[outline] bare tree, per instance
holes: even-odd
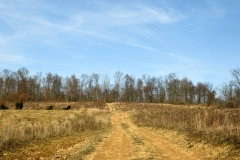
[[[80,91],[80,94],[79,92],[80,96],[80,100],[84,101],[87,100],[87,94],[88,90],[87,92],[88,86],[88,82],[89,76],[86,74],[82,74],[80,77],[80,89],[79,87]]]
[[[18,97],[17,92],[17,75],[16,73],[6,69],[4,69],[2,73],[4,82],[4,85],[2,93],[4,99],[11,101],[16,101]]]
[[[101,86],[102,90],[102,92],[103,96],[102,94],[103,100],[104,102],[105,100],[105,102],[110,100],[110,96],[111,84],[109,76],[106,74],[102,76],[102,88]]]
[[[29,101],[35,101],[36,99],[37,92],[35,91],[38,89],[37,78],[36,76],[32,76],[34,77],[29,77],[27,88],[28,88],[28,97],[27,97]]]
[[[124,87],[123,98],[125,102],[130,102],[134,101],[134,96],[135,90],[134,92],[135,80],[131,75],[130,77],[127,73],[124,78]]]
[[[113,89],[114,90],[113,93],[113,97],[115,100],[115,102],[119,101],[121,96],[121,86],[123,78],[123,75],[125,75],[121,72],[119,71],[115,73],[114,78],[114,83],[115,81]]]
[[[37,101],[41,101],[44,100],[44,94],[43,96],[44,88],[44,81],[42,76],[42,72],[38,72],[35,76],[35,78],[37,82],[36,81],[37,84],[35,89],[36,95],[36,99]]]
[[[196,87],[196,91],[197,103],[199,104],[203,103],[202,97],[203,97],[204,88],[204,84],[200,82],[199,82]]]
[[[220,90],[219,94],[220,92],[220,98],[226,103],[223,105],[228,105],[229,107],[232,106],[230,107],[235,107],[236,102],[235,93],[235,83],[232,81],[231,81],[227,84],[225,83],[221,86]]]
[[[143,102],[144,101],[144,97],[143,92],[144,87],[142,79],[139,78],[137,81],[136,95],[137,101],[138,102]]]
[[[178,103],[180,94],[180,81],[177,77],[175,73],[172,73],[167,76],[165,81],[167,85],[168,101],[169,103],[173,103],[174,104]]]
[[[146,102],[154,102],[155,99],[158,99],[156,98],[157,94],[157,78],[144,75],[143,74],[143,79],[145,83],[144,90],[144,91]]]
[[[94,99],[98,101],[99,100],[100,86],[99,82],[100,76],[99,74],[93,73],[91,76],[91,78],[93,82],[93,93],[95,94],[91,95],[96,98]]]
[[[51,90],[52,100],[57,101],[55,100],[60,100],[60,97],[63,85],[62,78],[62,77],[57,74],[54,74],[52,77],[52,83]]]
[[[44,81],[44,99],[45,101],[49,101],[52,100],[51,94],[52,82],[52,77],[53,77],[52,73],[47,73],[45,78],[43,79]]]
[[[158,102],[162,103],[165,102],[166,96],[166,85],[163,79],[161,78],[162,77],[158,78],[157,84],[158,90]]]
[[[240,68],[235,68],[237,69],[233,69],[231,72],[232,75],[234,79],[233,82],[235,89],[234,88],[235,95],[234,100],[235,98],[236,103],[235,101],[236,105],[239,105],[240,103]]]
[[[236,88],[240,88],[240,68],[238,68],[231,70],[231,73],[233,77],[234,78],[233,83],[234,84]]]
[[[4,99],[3,98],[3,94],[4,84],[4,80],[1,76],[0,78],[0,100]]]
[[[189,104],[189,99],[188,101],[189,97],[189,84],[191,83],[187,78],[183,78],[180,83],[180,99],[185,103]]]
[[[67,99],[69,101],[78,101],[79,99],[79,94],[80,90],[79,85],[79,78],[78,80],[74,74],[69,78],[66,78],[66,85],[65,83],[66,87],[65,85],[66,89]]]

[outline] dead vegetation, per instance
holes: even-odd
[[[71,110],[78,110],[82,108],[93,108],[104,109],[102,108],[106,107],[106,103],[102,101],[83,102],[60,102],[55,101],[51,102],[27,102],[23,103],[23,107],[22,110],[47,110],[51,105],[52,110],[63,110],[61,109],[68,107],[66,106],[71,106]],[[4,102],[4,105],[9,108],[8,109],[12,110],[16,108],[14,102]]]
[[[48,106],[49,103],[37,104],[42,107],[36,108],[40,110],[31,110],[30,109],[30,104],[27,104],[23,110],[0,110],[0,124],[1,122],[0,131],[0,152],[11,149],[24,143],[29,142],[33,140],[45,140],[51,137],[66,136],[70,134],[83,132],[86,130],[100,130],[104,128],[110,124],[110,119],[102,118],[101,114],[105,114],[108,112],[105,110],[99,109],[100,107],[92,106],[93,103],[79,104],[79,109],[76,103],[71,103],[72,107],[71,110],[66,111],[64,110],[60,110],[61,107],[69,105],[64,103],[56,104],[58,103],[51,103],[56,107],[60,109],[58,110],[46,110],[45,106]],[[44,108],[44,110],[41,110],[40,109]]]
[[[52,137],[58,137],[65,136],[77,133],[82,133],[87,130],[102,133],[104,132],[104,128],[109,127],[110,123],[109,116],[107,108],[104,109],[100,108],[107,104],[93,102],[81,103],[74,102],[68,103],[45,103],[31,103],[25,103],[23,110],[14,110],[11,108],[8,110],[0,110],[0,152],[6,151],[22,144],[27,143],[33,140],[39,141],[48,139]],[[188,106],[148,103],[113,103],[108,105],[108,109],[114,111],[116,110],[125,112],[132,111],[133,115],[131,118],[136,125],[141,126],[145,126],[155,128],[160,128],[172,131],[180,132],[188,135],[189,139],[187,140],[194,142],[188,145],[190,149],[193,143],[200,142],[206,144],[208,143],[213,145],[226,144],[234,145],[235,149],[239,149],[240,145],[240,109],[221,109],[214,107]],[[81,148],[74,157],[76,159],[81,159],[96,149],[93,144],[102,140],[98,134],[88,145]],[[133,132],[129,132],[129,125],[122,121],[121,126],[130,136],[136,144],[144,144],[140,138]],[[61,109],[69,105],[71,105],[71,109],[67,111]],[[32,110],[30,104],[38,105],[35,110]],[[54,110],[47,110],[46,107],[52,105]],[[108,118],[106,118],[105,114],[108,114]]]
[[[134,108],[133,121],[139,126],[149,126],[155,128],[163,128],[172,130],[176,130],[181,132],[185,132],[189,134],[189,136],[195,139],[205,139],[206,143],[210,142],[214,144],[220,144],[225,143],[232,144],[238,148],[240,145],[240,109],[220,109],[212,107],[200,107],[170,106],[155,104],[156,105],[141,104],[131,104],[131,108]]]

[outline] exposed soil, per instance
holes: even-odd
[[[14,149],[11,149],[7,151],[4,151],[0,157],[1,160],[3,159],[10,160],[30,160],[51,159],[70,159],[81,150],[82,147],[88,144],[91,140],[93,136],[93,133],[97,134],[97,132],[86,132],[82,134],[76,133],[71,135],[67,135],[60,137],[50,138],[47,140],[37,140],[29,142],[18,147],[14,147]]]
[[[207,159],[203,152],[202,154],[197,151],[193,152],[188,151],[181,148],[177,145],[152,132],[146,130],[142,130],[137,127],[133,124],[131,122],[128,117],[129,117],[129,113],[115,113],[112,119],[112,123],[114,127],[111,134],[102,145],[99,146],[95,153],[87,156],[86,159],[106,160],[110,160],[114,159],[117,160],[130,159],[128,160],[137,159],[195,159]]]

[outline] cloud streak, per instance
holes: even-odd
[[[8,62],[19,62],[24,60],[23,56],[17,55],[13,55],[12,53],[12,55],[1,53],[0,52],[0,57],[1,61]]]
[[[11,2],[0,2],[0,19],[10,28],[7,28],[10,34],[4,35],[0,38],[0,52],[6,53],[0,57],[10,62],[23,60],[22,55],[24,56],[30,46],[32,49],[35,45],[38,48],[47,46],[58,49],[73,47],[71,46],[66,46],[67,43],[74,43],[96,45],[100,45],[109,49],[114,48],[110,44],[114,43],[127,45],[153,52],[160,53],[158,50],[141,41],[142,37],[155,38],[154,33],[149,26],[150,24],[169,25],[176,23],[184,19],[184,16],[172,9],[159,8],[143,5],[117,5],[109,3],[101,9],[96,11],[86,10],[79,10],[76,8],[72,8],[73,11],[61,12],[63,11],[53,7],[51,8],[44,3],[37,1],[31,2],[17,1],[17,3]],[[21,49],[11,52],[2,52],[10,47]],[[7,55],[15,54],[12,56],[7,56]],[[30,60],[31,56],[27,58]]]
[[[33,8],[28,9],[14,6],[9,6],[2,4],[0,7],[2,11],[0,11],[2,20],[10,26],[13,31],[21,32],[28,31],[28,33],[35,35],[41,35],[50,33],[57,34],[62,32],[69,33],[73,32],[90,36],[95,36],[101,38],[110,37],[106,34],[114,34],[110,32],[116,32],[117,27],[123,27],[122,31],[127,31],[123,28],[136,27],[153,23],[165,24],[169,24],[177,22],[185,18],[174,10],[165,10],[161,8],[154,8],[142,6],[133,7],[121,6],[123,7],[110,6],[111,9],[96,12],[86,11],[79,11],[74,14],[70,14],[63,15],[64,19],[53,21],[47,17],[46,13],[56,14],[56,13],[43,5],[39,5],[43,7],[43,8],[36,10]],[[134,30],[132,30],[132,34],[134,34]],[[43,10],[45,12],[39,12]]]
[[[77,21],[82,21],[84,22],[80,24],[94,24],[97,26],[109,27],[126,26],[127,26],[152,23],[158,23],[167,24],[174,23],[184,18],[183,16],[175,12],[174,10],[168,11],[161,9],[155,9],[148,7],[138,6],[140,7],[135,7],[130,9],[126,7],[117,7],[113,9],[98,13],[86,11],[84,12],[79,12],[74,19]]]
[[[171,53],[169,53],[169,55],[181,61],[185,61],[186,63],[186,61],[191,62],[196,61],[185,57],[179,56],[175,54]]]

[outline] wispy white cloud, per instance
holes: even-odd
[[[127,45],[135,47],[140,48],[154,52],[158,53],[162,53],[157,50],[151,47],[143,45],[134,44],[128,43],[124,43]]]
[[[0,57],[1,61],[10,62],[20,62],[24,60],[24,57],[19,55],[12,55],[1,53],[0,52]]]
[[[173,53],[169,53],[169,55],[181,61],[187,62],[186,61],[190,62],[194,62],[196,61],[182,56],[177,55]]]
[[[79,12],[73,19],[85,23],[80,23],[83,24],[94,24],[97,26],[110,27],[119,26],[140,25],[138,24],[158,23],[167,24],[176,22],[183,19],[184,17],[180,14],[173,10],[167,11],[160,8],[161,9],[156,9],[148,7],[139,6],[137,7],[132,8],[124,7],[113,7],[113,9],[105,11],[99,13],[86,11]]]
[[[80,11],[76,14],[72,15],[66,22],[67,22],[64,26],[60,26],[67,32],[73,33],[78,35],[78,36],[82,35],[92,37],[113,41],[120,42],[124,42],[127,40],[132,43],[136,42],[139,37],[136,36],[142,37],[155,38],[155,35],[147,25],[155,23],[158,24],[167,25],[178,22],[185,17],[173,10],[166,10],[140,6],[130,8],[126,6],[110,6],[111,9],[100,11],[95,12],[85,11]]]
[[[88,11],[78,11],[73,14],[65,13],[67,14],[62,13],[63,17],[54,21],[53,21],[47,17],[46,13],[55,14],[56,16],[55,10],[46,6],[38,1],[36,2],[39,7],[35,8],[35,4],[24,2],[18,1],[18,6],[11,3],[7,5],[1,4],[0,8],[1,8],[0,14],[2,15],[1,17],[11,28],[12,32],[15,36],[11,36],[12,40],[16,36],[15,32],[16,33],[22,38],[30,38],[27,36],[45,36],[42,38],[47,40],[46,36],[47,37],[54,36],[56,41],[58,41],[58,35],[63,33],[68,34],[74,34],[77,36],[83,36],[102,38],[108,40],[117,40],[125,34],[128,35],[135,36],[134,34],[143,36],[143,33],[139,31],[142,26],[153,23],[165,24],[169,24],[177,22],[185,18],[181,14],[176,11],[168,9],[156,8],[138,5],[133,7],[125,6],[117,6],[109,4],[110,5],[108,9],[94,12]],[[148,28],[144,28],[146,35],[152,32]],[[24,31],[26,34],[23,35]],[[125,37],[123,39],[125,42]]]
[[[104,8],[96,11],[86,10],[77,10],[77,8],[73,8],[74,11],[70,12],[71,11],[62,12],[62,10],[57,11],[54,7],[50,7],[40,1],[29,2],[21,1],[17,1],[17,3],[6,3],[0,2],[0,18],[9,26],[8,30],[12,32],[0,38],[0,53],[4,51],[4,49],[11,47],[22,49],[0,55],[2,56],[0,57],[10,61],[22,61],[26,51],[28,51],[29,47],[34,48],[34,46],[49,46],[60,51],[61,48],[76,47],[70,43],[76,43],[81,44],[86,43],[92,45],[99,45],[110,48],[115,48],[109,44],[115,43],[127,45],[157,53],[162,53],[155,48],[150,46],[141,40],[142,37],[155,38],[156,36],[149,26],[150,24],[169,25],[176,23],[184,19],[184,16],[177,11],[172,9],[160,8],[143,5],[130,6],[126,5],[117,5],[109,3],[108,8]],[[13,54],[15,56],[5,56]],[[31,55],[27,58],[31,59]],[[83,58],[82,56],[77,58]]]

